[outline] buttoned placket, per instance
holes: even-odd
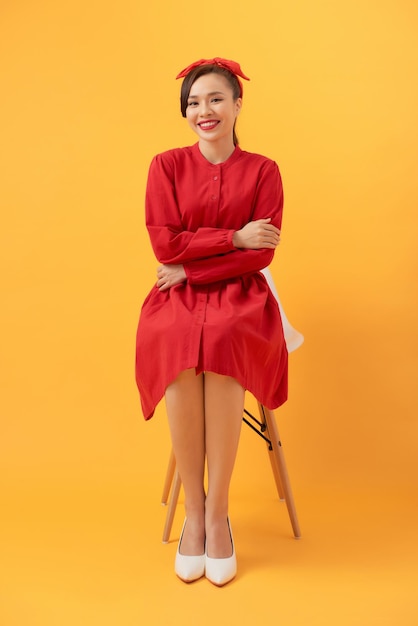
[[[208,205],[209,215],[212,216],[212,226],[215,227],[218,225],[218,216],[220,203],[221,181],[221,168],[216,166],[211,169],[209,175],[210,177],[208,189]],[[201,333],[206,317],[206,312],[209,298],[210,286],[208,285],[200,285],[197,290],[198,292],[197,299],[198,301],[196,310],[195,321],[196,329],[199,328]]]
[[[214,227],[218,226],[218,217],[220,201],[221,181],[221,168],[214,166],[210,173],[208,205],[209,210],[209,214],[213,220],[212,226]]]

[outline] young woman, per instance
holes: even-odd
[[[189,582],[205,575],[214,584],[223,585],[236,575],[236,558],[228,514],[229,487],[237,450],[243,413],[245,390],[249,390],[262,404],[272,409],[281,405],[287,398],[287,354],[278,306],[260,270],[269,265],[280,239],[283,199],[281,179],[276,163],[268,158],[240,150],[234,126],[242,105],[242,84],[238,77],[248,80],[237,63],[219,58],[195,62],[176,77],[184,78],[181,91],[181,111],[199,140],[194,146],[170,150],[156,156],[151,163],[146,192],[146,223],[155,255],[159,262],[156,283],[143,304],[137,334],[136,376],[145,419],[151,418],[156,405],[164,395],[176,463],[184,486],[186,518],[176,555],[175,571],[182,580]],[[204,487],[205,460],[207,464],[207,494]]]

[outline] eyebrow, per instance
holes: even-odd
[[[208,96],[219,95],[225,95],[224,92],[219,91],[215,91],[207,94]],[[190,95],[189,94],[188,99],[195,99],[199,97],[200,96],[194,95]]]

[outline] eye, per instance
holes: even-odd
[[[221,98],[213,98],[212,101],[214,103],[222,102],[224,100]]]
[[[195,101],[189,101],[187,106],[190,107],[196,106],[198,103]]]

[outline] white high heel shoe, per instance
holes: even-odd
[[[187,520],[187,517],[184,522],[182,531],[177,550],[175,561],[175,572],[180,579],[185,582],[192,582],[204,576],[205,572],[205,553],[198,556],[193,556],[183,555],[180,553],[180,549],[185,528]]]
[[[230,523],[228,517],[228,526],[231,538],[232,552],[232,556],[225,558],[215,558],[209,557],[206,552],[205,577],[216,586],[223,586],[234,578],[237,572],[237,564],[234,543]]]

